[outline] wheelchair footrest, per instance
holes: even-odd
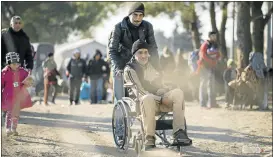
[[[173,129],[172,122],[173,124],[173,120],[157,120],[156,123],[156,130],[168,130]]]

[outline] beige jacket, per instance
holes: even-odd
[[[124,79],[126,83],[130,84],[134,84],[137,86],[140,98],[148,94],[153,95],[154,99],[159,102],[161,101],[161,95],[162,95],[167,92],[167,90],[163,88],[163,86],[162,81],[159,85],[159,83],[155,84],[154,81],[160,77],[159,72],[156,71],[149,62],[147,65],[143,66],[144,70],[144,80],[148,81],[158,88],[160,88],[157,92],[156,94],[149,93],[141,83],[137,74],[136,71],[129,66],[126,66],[124,70]],[[137,94],[137,90],[134,88],[132,89],[135,95]]]

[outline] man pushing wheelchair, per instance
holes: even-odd
[[[140,97],[140,107],[141,117],[143,121],[144,130],[145,134],[145,150],[155,147],[155,135],[156,123],[155,116],[160,112],[173,112],[173,141],[172,145],[176,146],[180,146],[191,145],[192,140],[188,138],[186,130],[184,129],[186,125],[184,119],[185,105],[183,92],[180,88],[171,89],[164,85],[159,73],[152,66],[149,61],[149,45],[145,41],[137,40],[132,47],[132,54],[133,56],[131,60],[126,66],[124,70],[124,78],[125,82],[130,84],[134,84],[137,88],[131,88],[135,95],[137,95],[137,90]]]

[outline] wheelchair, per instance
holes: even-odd
[[[130,88],[134,87],[138,90],[136,85],[132,84],[125,84],[124,87],[128,89],[129,97],[124,97],[116,103],[113,110],[112,119],[112,128],[114,141],[117,148],[122,151],[126,152],[130,146],[130,142],[132,138],[132,143],[131,148],[135,149],[137,155],[138,157],[143,149],[144,151],[144,146],[145,136],[143,122],[141,117],[140,106],[140,101],[138,91],[136,96]],[[173,129],[172,123],[173,121],[173,115],[169,112],[161,112],[157,115],[156,126],[156,136],[162,140],[159,144],[167,148],[173,145],[168,141],[166,135],[166,131]],[[136,135],[132,136],[132,127],[135,121],[135,120],[139,120],[141,129],[137,133]],[[178,145],[180,146],[175,146],[181,155],[182,152],[182,146],[189,146],[187,145]],[[186,119],[184,118],[185,122],[185,127],[184,129],[187,133]]]

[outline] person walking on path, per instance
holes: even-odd
[[[29,71],[22,67],[20,67],[20,58],[18,53],[14,52],[10,52],[6,54],[6,62],[7,66],[1,71],[1,90],[2,94],[1,103],[1,109],[6,112],[5,123],[6,132],[7,136],[13,135],[17,136],[18,134],[17,130],[17,126],[20,114],[20,110],[24,108],[27,108],[32,107],[32,103],[31,98],[26,88],[27,88],[33,85],[33,80],[30,76],[30,75]]]

